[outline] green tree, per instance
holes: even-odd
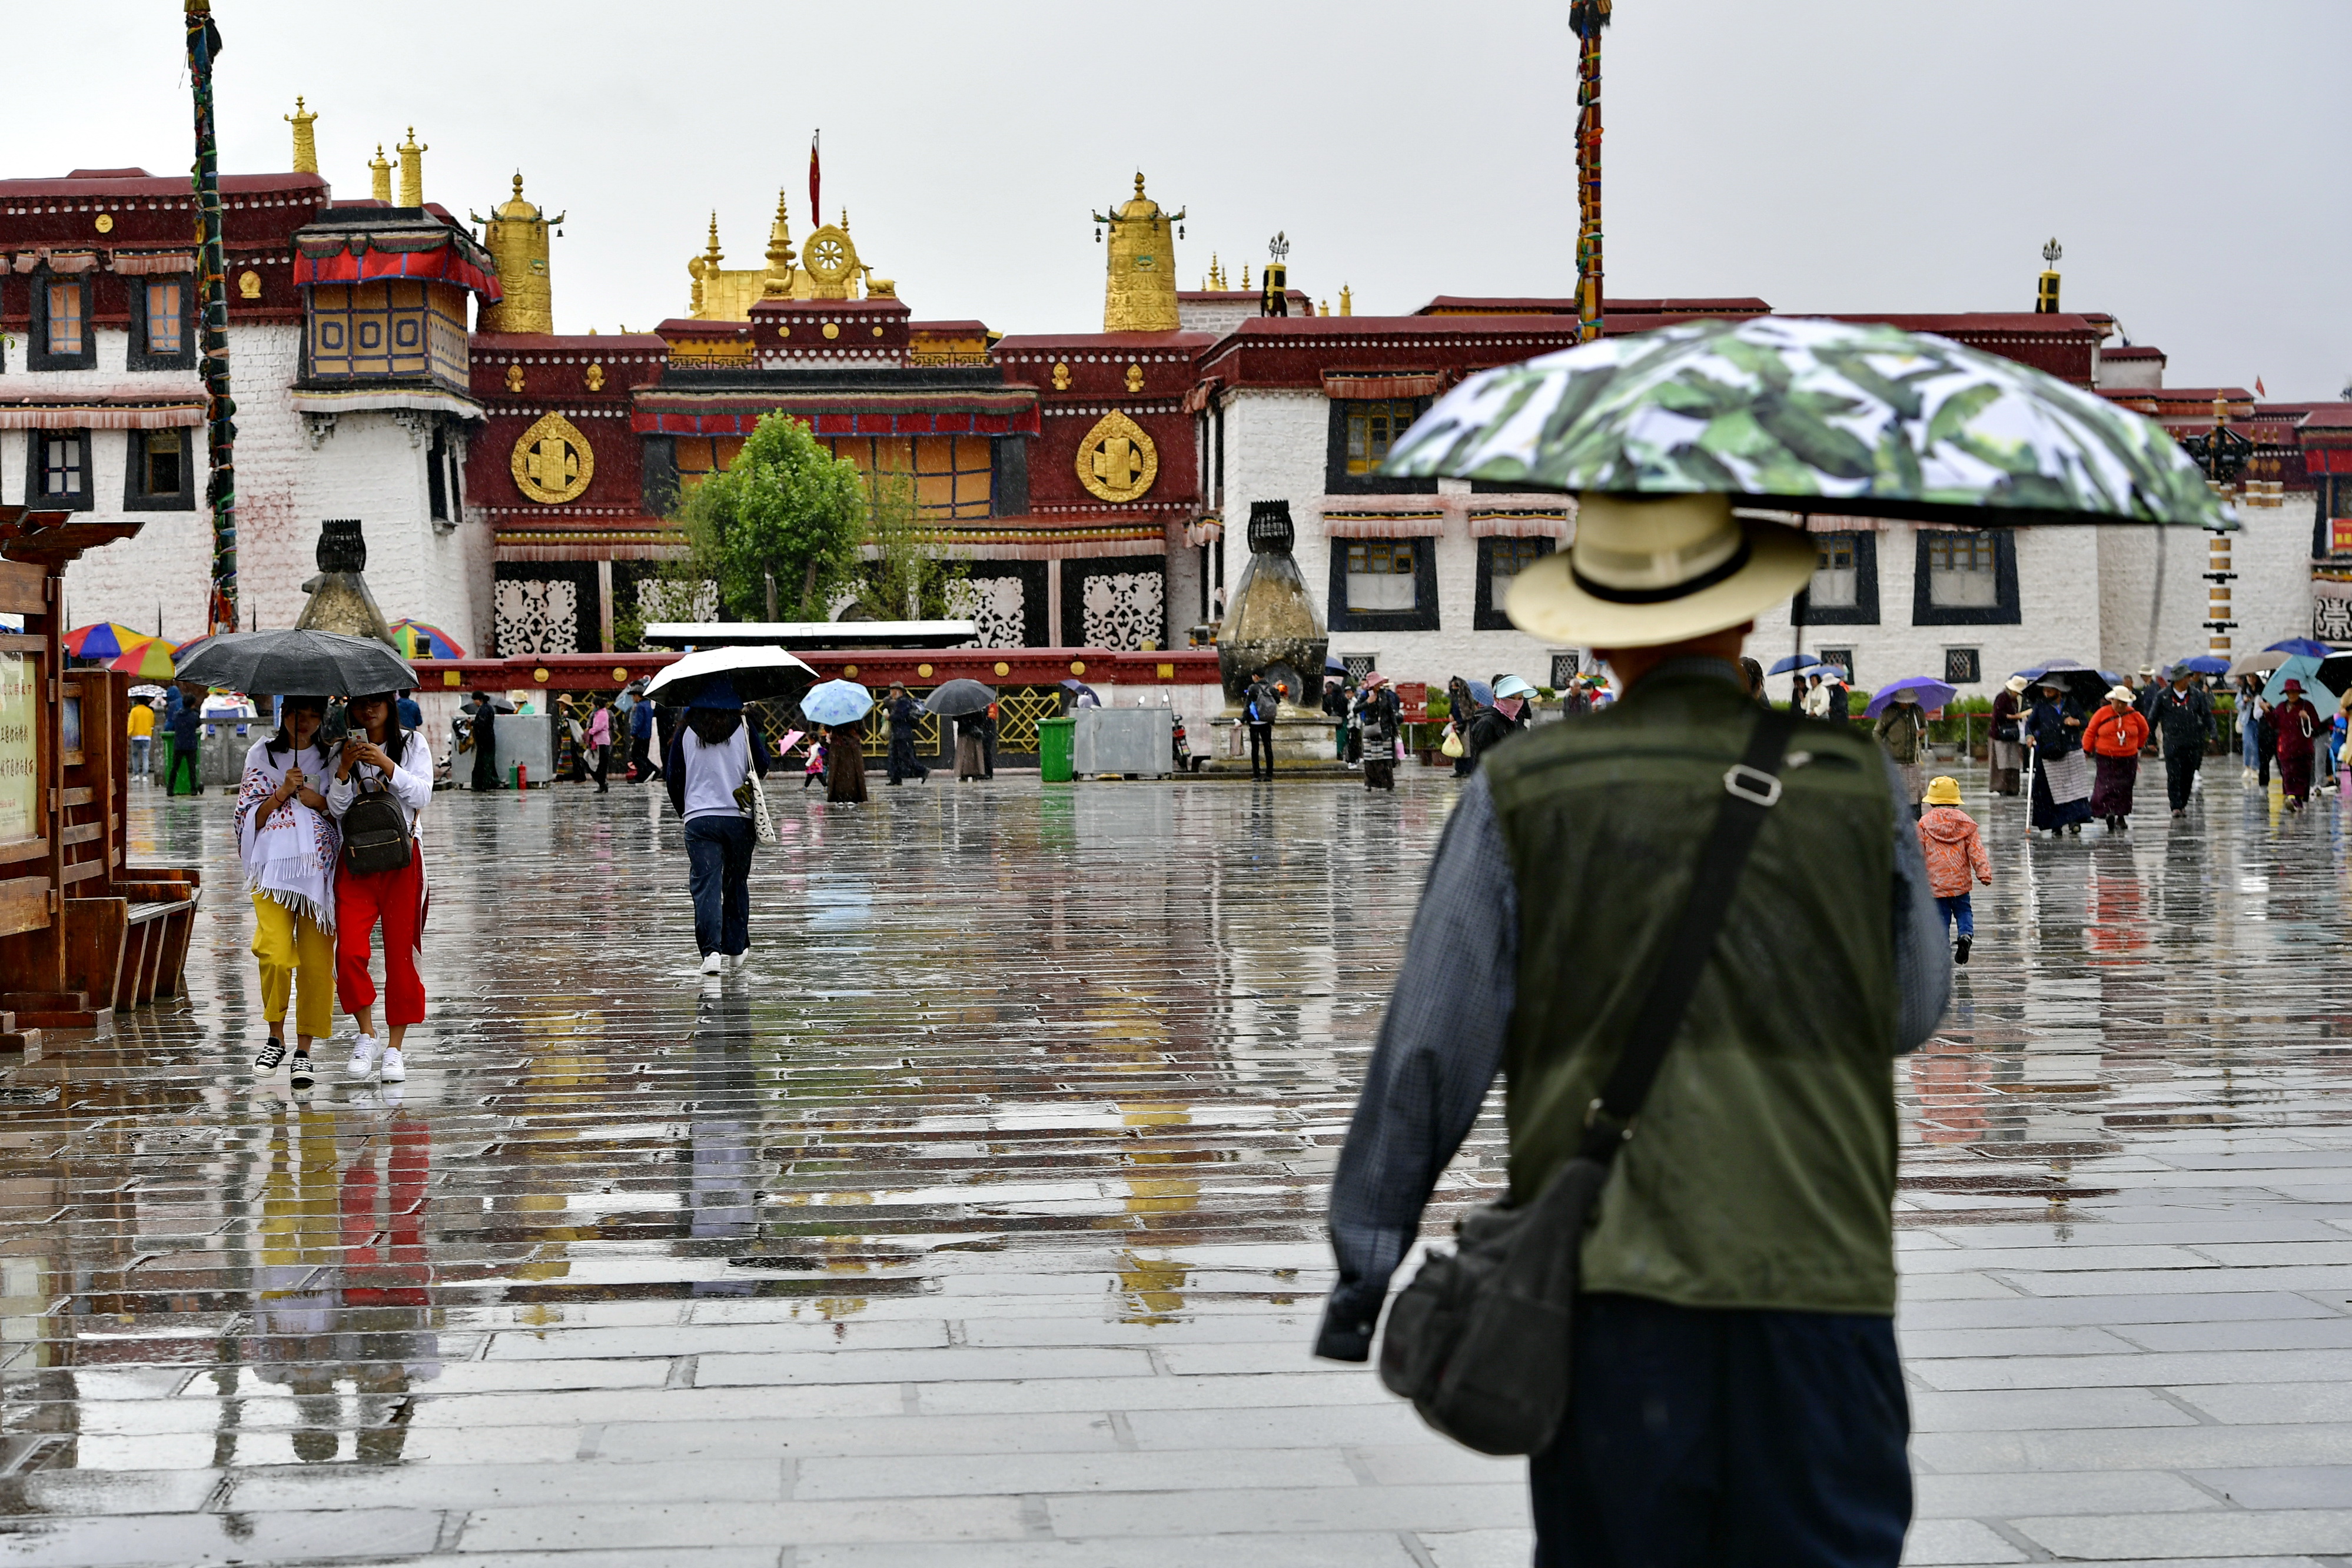
[[[709,476],[685,498],[676,515],[688,536],[688,558],[677,563],[677,581],[715,581],[726,607],[741,618],[823,620],[834,595],[856,579],[868,508],[856,467],[832,455],[803,421],[785,414],[764,415],[727,470]]]
[[[869,477],[868,548],[857,570],[857,603],[875,619],[943,618],[948,615],[950,585],[968,574],[966,563],[947,553],[944,531],[921,514],[913,477],[902,470],[883,470]]]

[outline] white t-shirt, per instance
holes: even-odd
[[[684,819],[688,820],[704,816],[745,816],[732,794],[751,770],[747,729],[740,725],[727,740],[715,746],[706,746],[689,727],[681,736],[685,769]]]

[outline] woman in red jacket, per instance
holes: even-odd
[[[2091,796],[2092,813],[2104,818],[2110,832],[2122,832],[2131,813],[2139,754],[2149,734],[2147,721],[2135,708],[2135,693],[2120,684],[2107,692],[2107,702],[2087,721],[2083,739],[2084,751],[2095,759],[2095,776]]]
[[[2304,688],[2299,679],[2290,679],[2281,688],[2281,700],[2274,705],[2273,714],[2276,728],[2275,750],[2283,789],[2289,810],[2299,810],[2306,803],[2311,790],[2316,739],[2326,728],[2313,704],[2303,696]]]

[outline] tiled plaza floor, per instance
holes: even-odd
[[[222,798],[139,805],[136,860],[205,868],[191,1003],[124,1016],[107,1036],[62,1037],[8,1079],[0,1124],[0,1563],[787,1564],[1476,1568],[1527,1561],[1520,1468],[1433,1439],[1364,1372],[1307,1355],[1328,1260],[1318,1233],[1323,1188],[1452,783],[1416,769],[1393,797],[1343,784],[881,787],[863,811],[782,794],[783,847],[757,860],[751,968],[706,990],[695,973],[678,830],[641,790],[439,796],[428,819],[432,1009],[398,1100],[343,1080],[334,1051],[308,1105],[250,1072],[259,1015]],[[2345,837],[2332,805],[2286,820],[2223,763],[2184,825],[2152,813],[2128,839],[2021,843],[2015,803],[1985,808],[2000,876],[1943,1036],[1897,1071],[1906,1112],[1902,1234],[1921,1563],[2352,1561],[2352,1106]],[[1484,1123],[1448,1180],[1456,1204],[1496,1180],[1496,1132]]]

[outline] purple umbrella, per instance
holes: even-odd
[[[1957,695],[1957,687],[1936,679],[1922,676],[1899,679],[1881,688],[1873,697],[1864,710],[1864,717],[1875,719],[1899,692],[1915,692],[1922,710],[1940,709]]]

